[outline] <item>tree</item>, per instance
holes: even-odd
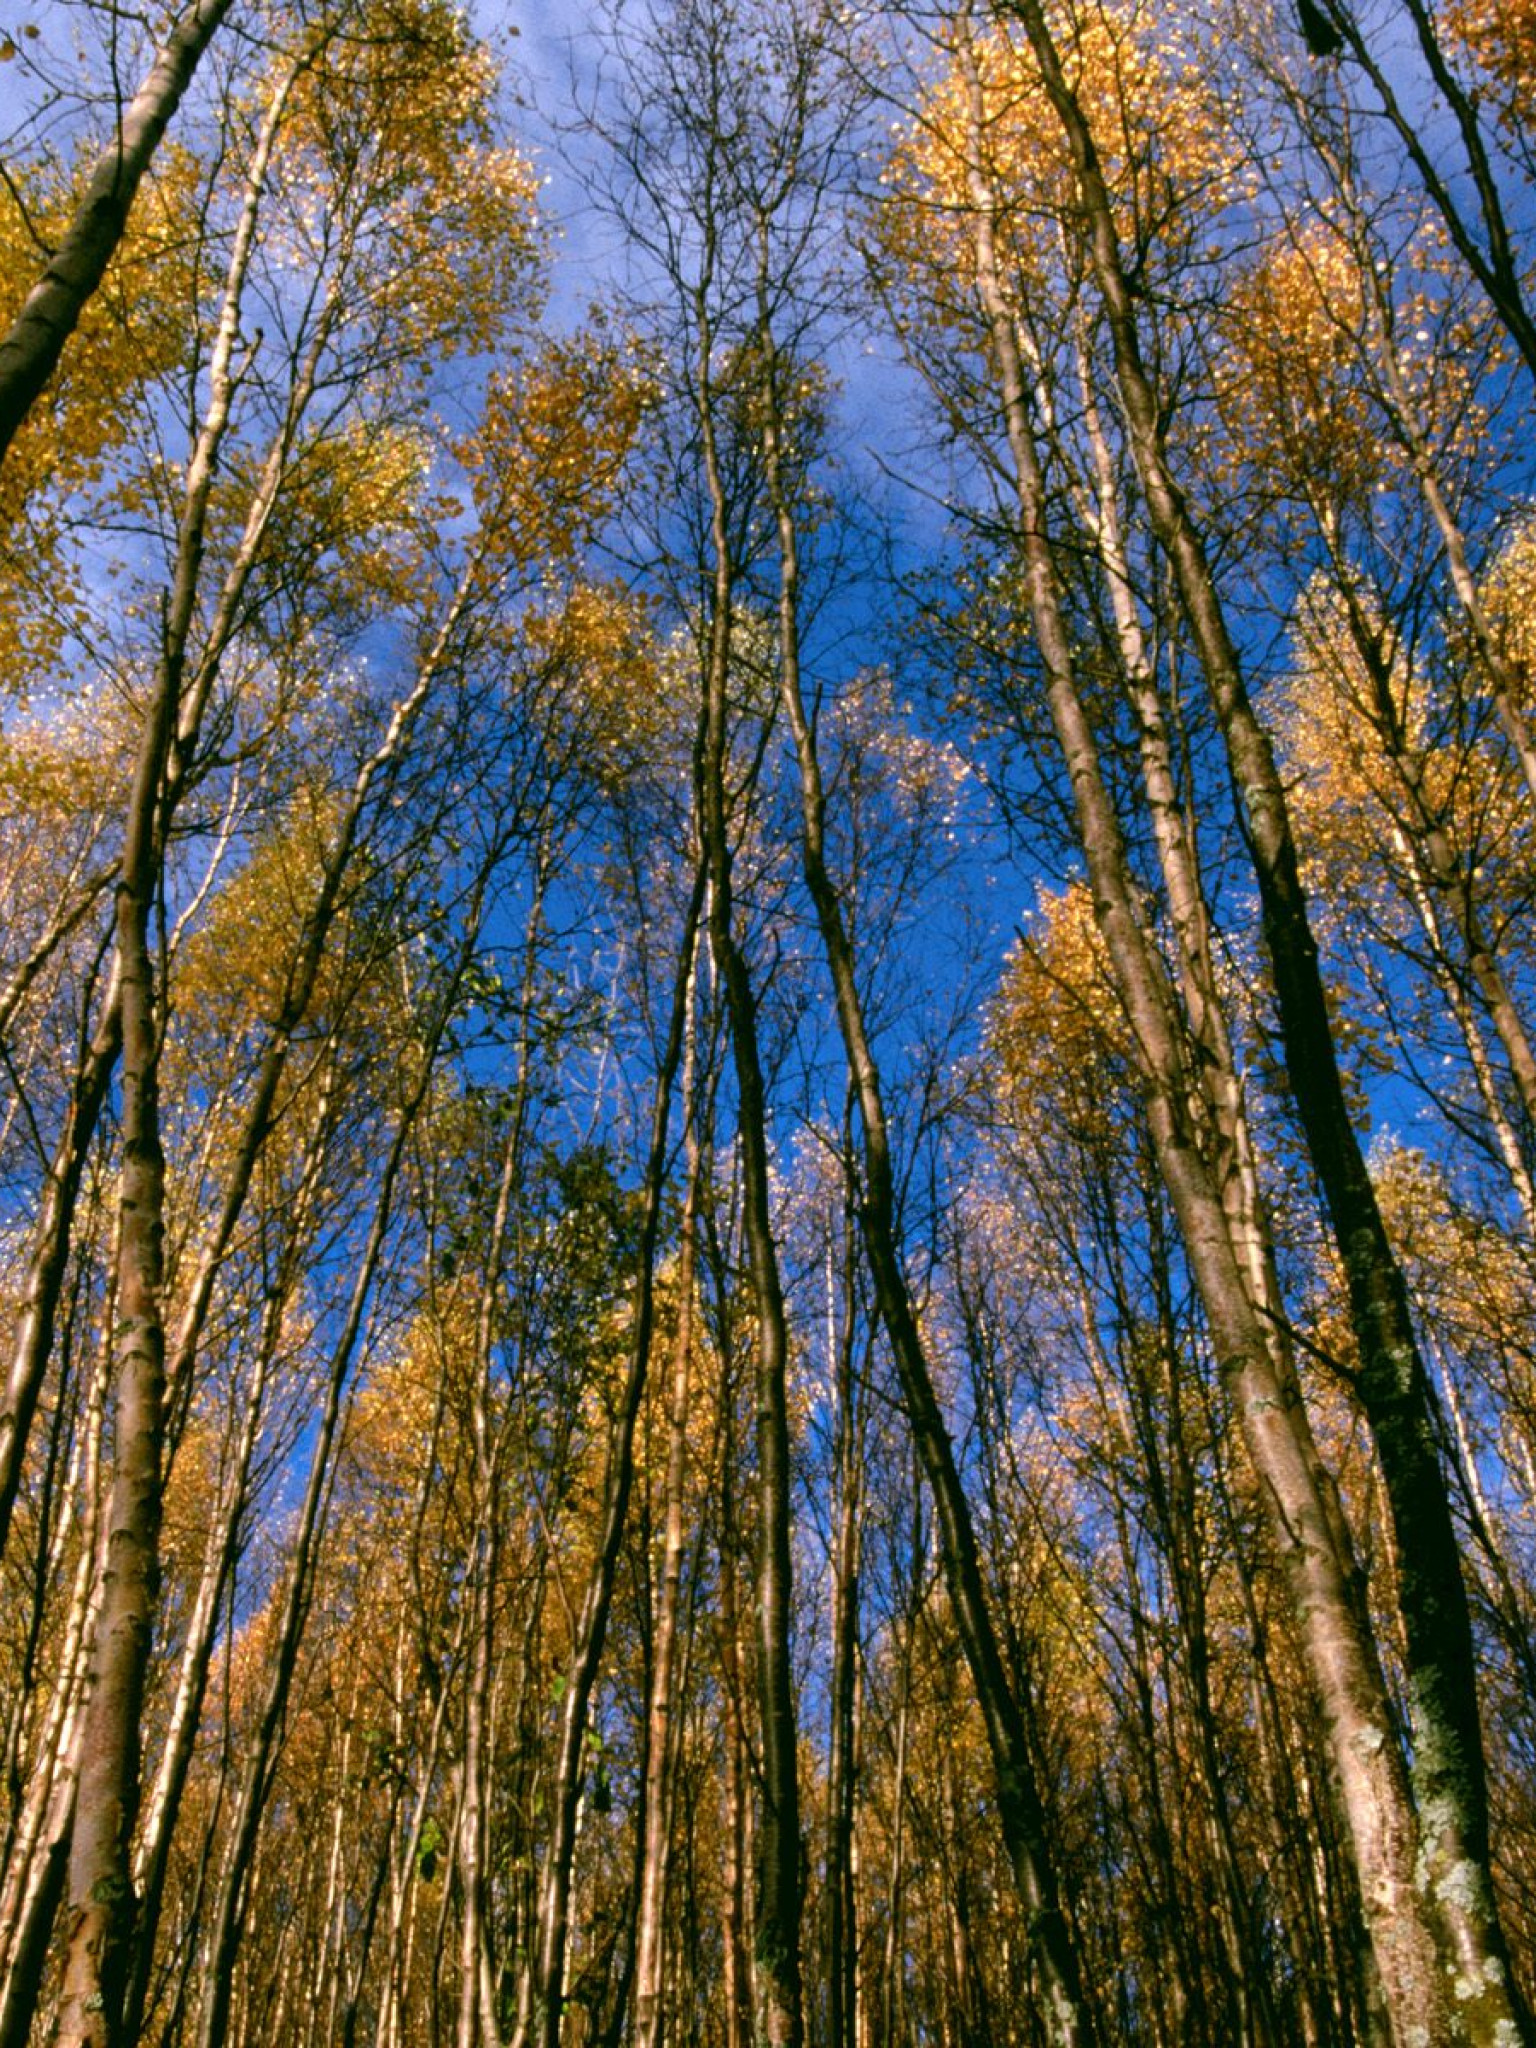
[[[84,306],[99,285],[122,238],[142,178],[212,38],[228,14],[232,0],[197,0],[173,25],[144,80],[126,107],[115,108],[115,133],[91,169],[72,222],[0,342],[0,461],[55,369]]]
[[[0,2044],[78,2037],[241,2048],[617,2048],[621,2040],[1225,2048],[1502,2039],[1523,2025],[1532,1919],[1533,1445],[1529,876],[1529,381],[1517,337],[1525,100],[1517,6],[1472,0],[1391,40],[1385,15],[1282,17],[1021,1],[1002,14],[852,16],[807,0],[686,0],[573,45],[574,126],[624,289],[578,320],[489,47],[438,0],[351,0],[218,30],[52,379],[7,454],[0,644],[15,684],[0,736],[0,1296],[8,1327],[0,1464]],[[0,49],[43,96],[7,146],[0,236],[20,295],[87,187],[70,57],[46,24]],[[1384,95],[1414,69],[1424,134],[1402,137]]]
[[[1392,1713],[1353,1584],[1354,1568],[1333,1487],[1312,1446],[1284,1352],[1236,1097],[1207,1099],[1220,1150],[1212,1161],[1191,1114],[1177,998],[1144,920],[1077,669],[1037,435],[1029,410],[1030,366],[1000,252],[1006,212],[989,131],[985,74],[966,20],[957,28],[953,114],[964,140],[940,142],[948,176],[960,186],[985,342],[1002,392],[1029,600],[1053,721],[1070,777],[1103,940],[1143,1058],[1160,1161],[1224,1360],[1254,1377],[1242,1402],[1252,1454],[1286,1508],[1275,1529],[1296,1576],[1319,1575],[1297,1603],[1316,1625],[1311,1647],[1358,1857],[1380,1866],[1361,1875],[1387,1995],[1401,2028],[1426,2008],[1491,2031],[1514,2012],[1486,1862],[1486,1825],[1471,1636],[1445,1487],[1437,1462],[1429,1389],[1401,1280],[1345,1106],[1283,791],[1268,736],[1255,716],[1204,541],[1173,468],[1165,414],[1150,371],[1121,234],[1143,232],[1144,159],[1116,131],[1112,190],[1086,107],[1101,82],[1069,79],[1043,12],[1027,0],[1019,7],[1045,130],[1085,225],[1081,264],[1097,290],[1134,477],[1208,689],[1258,882],[1292,1089],[1352,1287],[1361,1386],[1402,1537],[1415,1528],[1415,1569],[1399,1583],[1420,1725],[1436,1732],[1415,1744],[1417,1815],[1399,1759],[1386,1756]],[[1231,1073],[1218,1018],[1185,937],[1204,1075]],[[1415,1897],[1419,1828],[1428,1861],[1483,1872],[1468,1895]],[[1353,1719],[1380,1732],[1378,1781],[1368,1786],[1346,1731]],[[1437,1979],[1437,1943],[1446,1955],[1487,1948],[1489,1971]],[[1176,931],[1190,929],[1171,846],[1162,861]]]

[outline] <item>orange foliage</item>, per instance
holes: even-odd
[[[1109,1136],[1117,1098],[1122,1097],[1132,1070],[1133,1049],[1114,988],[1087,885],[1073,882],[1058,892],[1042,890],[1025,938],[1012,949],[990,1019],[988,1042],[996,1067],[999,1096],[1008,1114],[1026,1125],[1061,1117],[1079,1134]]]
[[[1452,0],[1444,15],[1452,40],[1468,52],[1492,84],[1502,122],[1513,128],[1536,119],[1536,4],[1531,0]]]
[[[1028,43],[998,22],[970,37],[975,83],[962,44],[954,45],[944,68],[929,85],[919,116],[899,129],[882,180],[888,195],[881,231],[889,256],[907,274],[971,272],[979,174],[994,201],[1005,285],[1024,296],[1058,270],[1078,216],[1075,179],[1064,135]],[[1207,68],[1193,44],[1180,44],[1181,23],[1133,4],[1056,11],[1054,28],[1067,77],[1083,102],[1124,234],[1134,246],[1155,230],[1164,249],[1208,210],[1209,197],[1227,191],[1236,175],[1235,162],[1209,93]]]

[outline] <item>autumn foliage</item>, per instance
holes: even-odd
[[[568,69],[541,24],[436,0],[239,1],[209,32],[105,263],[0,469],[0,2048],[671,2048],[1112,2048],[1507,2048],[1530,2040],[1536,1942],[1536,556],[1530,151],[1536,68],[1525,0],[1327,10],[1334,52],[1290,8],[1066,0],[871,12],[807,0],[681,0],[572,18]],[[198,23],[85,5],[0,24],[0,328],[11,332],[74,231],[136,87]]]

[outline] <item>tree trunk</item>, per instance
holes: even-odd
[[[331,1473],[331,1452],[351,1364],[361,1335],[372,1286],[386,1244],[395,1188],[462,981],[478,943],[486,896],[504,841],[499,833],[483,856],[471,892],[463,937],[420,1046],[416,1071],[379,1172],[373,1218],[341,1330],[336,1337],[315,1436],[268,1680],[246,1757],[205,1946],[197,2048],[223,2048],[229,2031],[235,1968],[260,1820],[267,1796],[311,1591]],[[502,833],[517,829],[508,821]]]
[[[1407,105],[1372,52],[1350,9],[1330,7],[1329,17],[1341,30],[1350,54],[1366,74],[1457,251],[1473,273],[1532,376],[1536,378],[1536,323],[1525,297],[1518,246],[1511,234],[1480,125],[1475,97],[1464,88],[1442,49],[1435,17],[1421,0],[1404,1],[1425,66],[1450,110],[1459,134],[1483,232],[1482,242],[1473,234],[1464,205],[1444,177],[1429,145],[1426,112],[1415,92]]]
[[[104,1584],[90,1654],[68,1892],[70,1917],[56,2039],[60,2048],[125,2048],[123,2005],[135,1913],[130,1854],[140,1795],[140,1725],[158,1591],[158,1545],[161,1509],[165,1339],[163,1320],[164,1168],[158,1101],[160,1021],[150,935],[161,879],[157,825],[164,773],[178,718],[186,623],[190,620],[199,551],[192,541],[211,480],[211,466],[190,476],[173,606],[140,741],[116,892],[117,989],[121,1023],[121,1168],[117,1215],[114,1448]]]
[[[722,1861],[722,1963],[725,2048],[751,2048],[753,1989],[748,1923],[747,1878],[750,1839],[749,1756],[744,1722],[746,1681],[743,1670],[742,1634],[737,1587],[739,1536],[736,1475],[735,1384],[728,1367],[720,1390],[725,1422],[721,1447],[721,1514],[718,1637],[724,1710],[720,1737],[723,1750],[721,1821],[724,1846]]]
[[[42,1993],[48,1949],[67,1876],[79,1771],[86,1648],[93,1634],[102,1574],[102,1511],[100,1475],[103,1412],[111,1352],[105,1349],[88,1404],[85,1497],[80,1557],[75,1572],[56,1671],[55,1686],[19,1826],[14,1829],[0,1903],[0,2048],[25,2048]]]
[[[832,1561],[831,1741],[828,1765],[826,1874],[827,1958],[827,2048],[857,2048],[859,2028],[858,1973],[859,1929],[854,1884],[854,1841],[858,1766],[856,1711],[865,1418],[858,1400],[853,1358],[856,1331],[854,1262],[856,1242],[851,1212],[846,1218],[840,1328],[832,1288],[832,1245],[828,1244],[828,1340],[835,1363],[834,1495],[836,1519]]]
[[[74,1081],[64,1126],[46,1176],[22,1312],[0,1415],[0,1552],[3,1556],[25,1463],[27,1443],[51,1354],[59,1301],[68,1264],[80,1180],[121,1047],[121,1012],[116,981],[104,996],[101,1019],[84,1062]]]
[[[1528,2021],[1511,1978],[1491,1880],[1485,1775],[1470,1619],[1447,1491],[1438,1458],[1429,1381],[1412,1324],[1407,1295],[1348,1112],[1281,779],[1267,737],[1255,716],[1200,535],[1171,470],[1160,407],[1143,362],[1135,310],[1110,201],[1089,126],[1062,68],[1039,0],[1009,0],[1025,29],[1071,152],[1099,289],[1111,333],[1122,406],[1153,532],[1171,567],[1218,718],[1259,889],[1265,937],[1274,972],[1288,1075],[1343,1265],[1360,1359],[1358,1390],[1375,1441],[1397,1537],[1411,1713],[1417,1908],[1438,1937],[1440,1978],[1433,2005],[1478,2048],[1530,2039]],[[1423,2023],[1427,2007],[1400,2001],[1393,2002],[1401,2031]]]
[[[696,765],[697,806],[709,880],[709,927],[713,957],[723,986],[737,1089],[737,1125],[742,1161],[744,1225],[756,1312],[756,1413],[758,1518],[756,1669],[762,1750],[761,1809],[757,1828],[755,1953],[762,2034],[769,2048],[799,2048],[803,2037],[800,1965],[801,1863],[795,1717],[789,1647],[791,1604],[789,1433],[787,1412],[788,1330],[771,1216],[767,1104],[758,1043],[757,1006],[744,953],[736,938],[732,850],[727,809],[727,688],[732,660],[736,573],[711,390],[713,336],[702,301],[698,309],[697,401],[710,520],[713,586]]]
[[[895,1184],[879,1071],[869,1039],[851,942],[825,854],[825,797],[815,740],[805,709],[799,671],[798,529],[783,466],[783,397],[767,311],[767,279],[760,276],[761,331],[766,371],[763,401],[765,463],[779,546],[779,689],[796,750],[802,801],[802,859],[835,994],[838,1021],[863,1133],[864,1192],[859,1216],[878,1309],[895,1357],[906,1412],[937,1510],[944,1569],[960,1637],[984,1720],[995,1773],[1000,1820],[1045,1988],[1048,2033],[1056,2048],[1088,2048],[1095,2034],[1073,1937],[1062,1906],[1028,1740],[1031,1703],[1010,1687],[987,1600],[970,1508],[934,1388],[898,1249]]]
[[[536,1961],[527,1975],[515,2039],[518,2048],[558,2048],[578,1812],[584,1772],[588,1711],[602,1655],[633,1479],[635,1432],[646,1386],[654,1328],[656,1254],[660,1228],[673,1086],[681,1056],[692,980],[696,930],[703,906],[704,876],[701,865],[687,911],[672,999],[669,1034],[657,1080],[646,1172],[633,1349],[608,1454],[598,1546],[576,1627],[564,1694],[553,1804],[554,1822],[540,1893]]]
[[[502,1268],[513,1203],[523,1166],[539,935],[548,876],[541,861],[527,922],[521,1002],[517,1079],[477,1305],[472,1416],[476,1516],[469,1548],[470,1669],[466,1677],[457,1860],[463,1896],[457,2048],[501,2048],[491,1951],[488,1819],[494,1746],[491,1736],[491,1702],[495,1669],[495,1619],[500,1571],[502,1514],[501,1479],[507,1425],[494,1422],[491,1384],[498,1308],[504,1284]]]
[[[634,2037],[637,2048],[663,2048],[667,1962],[665,1939],[679,1699],[679,1627],[682,1599],[682,1569],[687,1540],[685,1486],[697,1263],[698,1210],[703,1153],[699,1142],[694,1050],[695,1033],[691,985],[684,1054],[683,1105],[687,1155],[687,1183],[679,1232],[676,1325],[667,1415],[668,1427],[660,1597],[654,1625],[653,1665],[648,1706],[643,1842],[637,1923],[634,1993]]]
[[[132,101],[119,117],[116,136],[95,164],[74,220],[0,345],[0,460],[50,377],[87,301],[96,289],[122,237],[137,188],[211,38],[231,8],[232,0],[198,0],[179,18]]]
[[[1381,1972],[1405,2045],[1427,2024],[1434,2040],[1451,2038],[1451,2009],[1416,1876],[1417,1829],[1392,1713],[1362,1605],[1336,1493],[1316,1453],[1293,1374],[1256,1308],[1251,1277],[1190,1117],[1189,1066],[1166,973],[1143,927],[1120,828],[1100,770],[1095,740],[1078,691],[1046,520],[1045,490],[1028,415],[1021,358],[997,273],[992,228],[995,204],[981,158],[982,114],[980,83],[966,45],[971,90],[978,285],[997,365],[1017,488],[1029,597],[1053,717],[1073,791],[1098,922],[1143,1068],[1149,1128],[1223,1370],[1233,1381],[1251,1457],[1268,1490],[1273,1537],[1286,1568],[1324,1713]]]

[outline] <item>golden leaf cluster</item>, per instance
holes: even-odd
[[[443,0],[366,0],[345,22],[316,32],[311,59],[301,71],[285,118],[278,163],[289,219],[264,231],[269,258],[286,242],[288,264],[299,278],[310,276],[338,235],[338,197],[362,200],[348,228],[352,276],[347,295],[353,319],[369,319],[402,363],[493,348],[511,313],[529,303],[542,246],[535,228],[536,175],[524,157],[495,143],[496,67],[461,12]]]
[[[557,684],[556,725],[581,760],[583,772],[608,794],[617,794],[664,752],[667,740],[688,727],[686,707],[682,718],[654,637],[653,622],[644,602],[617,583],[579,580],[563,596],[562,601],[531,614],[526,631],[534,654]]]
[[[1501,655],[1515,677],[1524,710],[1531,708],[1533,679],[1536,675],[1536,517],[1527,516],[1516,526],[1485,571],[1481,586],[1482,603],[1499,641]]]
[[[458,451],[470,476],[476,506],[496,559],[524,564],[568,565],[614,507],[616,490],[651,396],[652,385],[635,351],[622,341],[595,330],[545,342],[537,355],[518,361],[491,381],[481,427]]]
[[[1069,147],[1032,50],[1021,34],[996,22],[953,49],[913,120],[898,127],[882,179],[887,197],[879,229],[887,254],[905,274],[972,274],[979,181],[990,196],[1005,286],[1023,297],[1060,272],[1065,247],[1076,235],[1080,211]],[[1054,10],[1053,27],[1068,81],[1081,100],[1127,244],[1138,247],[1154,229],[1164,250],[1203,217],[1235,177],[1235,165],[1198,50],[1180,48],[1174,24],[1132,3]]]
[[[169,141],[158,153],[101,286],[86,306],[61,366],[9,449],[0,479],[0,667],[8,692],[25,702],[39,678],[53,676],[64,644],[89,615],[90,597],[67,567],[72,533],[93,506],[109,500],[119,513],[137,518],[145,498],[127,491],[118,458],[141,438],[138,400],[151,385],[188,364],[196,333],[185,313],[197,264],[196,236],[187,229],[199,210],[200,171],[195,155]],[[0,325],[9,325],[40,272],[39,240],[56,247],[74,212],[92,163],[85,152],[69,164],[17,165],[0,191]]]
[[[1001,986],[990,1011],[987,1039],[998,1097],[1006,1115],[1025,1129],[1057,1120],[1088,1139],[1108,1137],[1132,1070],[1133,1048],[1115,993],[1109,963],[1087,885],[1073,881],[1058,891],[1042,889],[1023,936],[1010,951]]]
[[[1352,252],[1326,226],[1313,224],[1276,240],[1228,286],[1217,365],[1217,400],[1230,437],[1242,460],[1268,468],[1276,477],[1353,496],[1369,491],[1381,473],[1383,458],[1380,424],[1356,371],[1369,324],[1364,289]]]
[[[1442,17],[1452,37],[1474,60],[1492,86],[1501,120],[1515,130],[1536,120],[1536,4],[1531,0],[1451,0]]]
[[[1355,600],[1364,625],[1351,630],[1346,602],[1338,590],[1318,576],[1303,597],[1294,626],[1292,669],[1277,699],[1277,724],[1299,834],[1324,903],[1371,906],[1394,922],[1419,903],[1439,858],[1448,858],[1490,905],[1511,889],[1523,894],[1526,799],[1491,749],[1447,742],[1453,726],[1444,697],[1458,679],[1408,655],[1361,593]],[[1381,652],[1370,662],[1361,653],[1360,630],[1377,638]]]

